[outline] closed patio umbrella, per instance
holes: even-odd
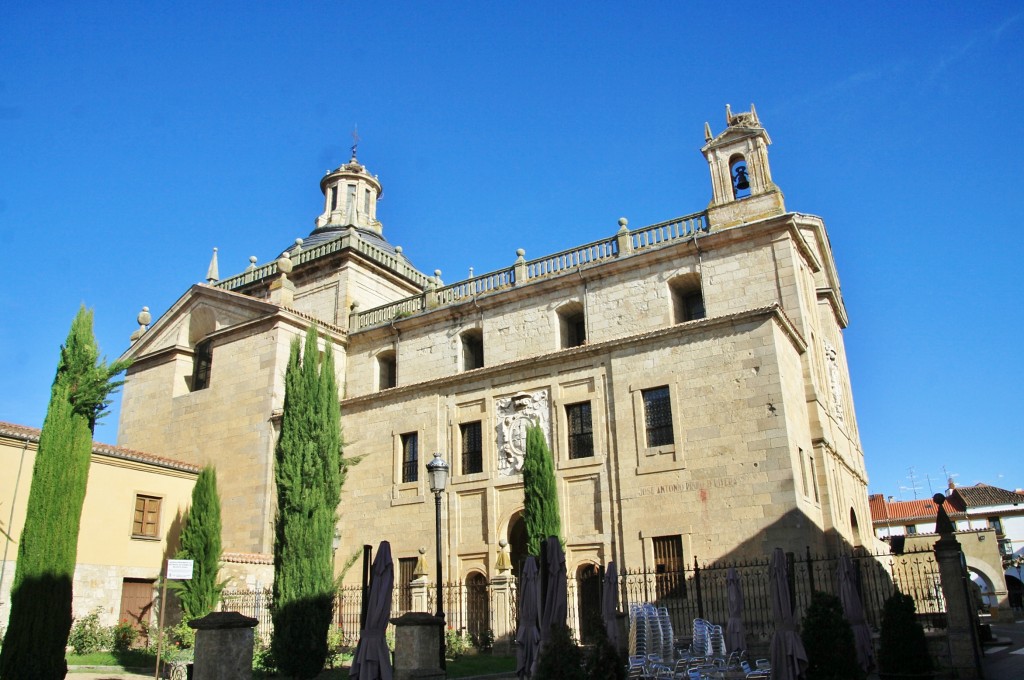
[[[544,557],[542,578],[546,588],[544,592],[542,604],[540,638],[542,647],[550,637],[552,626],[565,626],[567,621],[567,578],[565,558],[559,538],[551,535],[543,544]]]
[[[540,641],[539,622],[540,624],[539,575],[535,557],[529,556],[525,561],[519,583],[518,617],[516,633],[516,653],[517,661],[516,672],[520,680],[524,680],[532,676],[533,667],[538,657]]]
[[[372,565],[372,579],[368,597],[369,601],[365,628],[361,632],[356,652],[350,670],[350,678],[357,680],[393,680],[390,652],[385,639],[385,633],[390,617],[394,576],[392,556],[389,541],[382,541]]]
[[[781,548],[775,548],[772,555],[769,572],[770,580],[772,609],[775,622],[775,630],[770,645],[771,680],[796,680],[802,677],[808,663],[807,655],[799,635],[790,602],[790,594],[788,580],[786,558]]]
[[[739,576],[735,567],[729,567],[726,580],[728,601],[728,617],[726,629],[726,645],[729,652],[746,650],[746,635],[743,620],[744,600]]]
[[[619,632],[616,618],[618,595],[618,581],[617,568],[614,561],[610,561],[607,566],[603,583],[602,602],[602,619],[607,632],[607,636],[610,643],[615,649],[619,649]]]
[[[837,570],[837,577],[840,600],[846,617],[851,626],[853,632],[858,661],[861,667],[865,672],[869,671],[874,664],[874,653],[872,639],[864,614],[863,606],[857,587],[851,558],[844,554],[840,558]]]

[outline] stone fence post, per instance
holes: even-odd
[[[254,629],[258,622],[255,618],[247,617],[237,612],[212,612],[204,617],[187,622],[190,627],[196,630],[196,635],[193,674],[194,680],[251,680],[252,670],[254,639]]]

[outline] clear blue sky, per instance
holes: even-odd
[[[907,469],[913,467],[923,497],[943,486],[943,465],[962,485],[981,481],[1010,488],[1024,487],[1021,331],[1024,59],[1024,3],[903,3],[711,4],[703,11],[678,3],[351,3],[13,2],[0,22],[0,240],[5,256],[0,312],[0,420],[41,426],[60,343],[80,302],[94,308],[99,344],[111,358],[123,352],[143,304],[159,315],[205,274],[213,246],[219,247],[221,276],[243,270],[251,254],[264,263],[309,230],[322,205],[318,182],[324,171],[347,160],[353,124],[362,138],[358,155],[385,185],[378,213],[388,237],[423,271],[443,270],[446,282],[509,265],[520,246],[533,258],[612,234],[621,215],[637,227],[702,209],[710,198],[708,170],[700,152],[705,121],[721,132],[726,102],[743,111],[753,101],[774,142],[770,152],[773,174],[791,210],[823,216],[829,229],[851,321],[846,336],[855,399],[872,491],[912,498]],[[100,441],[116,440],[116,411],[96,432]]]

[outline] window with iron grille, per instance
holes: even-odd
[[[412,592],[411,583],[414,578],[414,573],[417,561],[415,557],[399,558],[399,563],[398,574],[395,587],[398,591],[398,608],[400,613],[404,613],[412,610]]]
[[[654,550],[657,595],[659,599],[667,597],[685,597],[685,576],[681,535],[654,537],[652,541]]]
[[[161,498],[136,494],[134,511],[132,537],[159,538],[159,522],[161,503]]]
[[[417,433],[407,433],[401,435],[402,449],[402,483],[418,481],[418,437]]]
[[[568,436],[568,450],[570,459],[576,459],[594,456],[591,408],[591,403],[588,401],[574,404],[565,405]]]
[[[462,467],[461,465],[462,474],[482,473],[482,430],[480,421],[460,424],[461,439]]]
[[[654,447],[673,444],[673,431],[671,405],[669,388],[666,386],[641,391],[642,393],[646,431],[647,447]]]

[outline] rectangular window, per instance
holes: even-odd
[[[666,386],[641,391],[642,392],[647,442],[647,447],[655,447],[673,444],[673,431],[671,406],[669,388]]]
[[[411,583],[414,578],[414,573],[417,561],[415,557],[408,558],[399,558],[398,572],[395,584],[398,594],[398,604],[399,614],[403,614],[412,610],[412,592]]]
[[[807,469],[804,452],[803,450],[798,448],[798,456],[800,464],[803,492],[803,496],[809,496],[809,490],[807,474]]]
[[[810,468],[811,484],[813,491],[814,499],[815,503],[820,502],[815,460],[813,456],[809,454],[808,459]]]
[[[468,331],[462,334],[463,362],[463,367],[465,371],[484,367],[484,350],[482,334],[478,331]]]
[[[685,597],[685,577],[681,535],[654,537],[653,541],[655,568],[656,592],[659,599],[670,597]]]
[[[462,451],[462,474],[471,474],[483,472],[482,459],[482,430],[480,421],[460,424]]]
[[[906,525],[905,530],[907,535],[912,535],[917,534],[917,526],[915,525]]]
[[[136,537],[159,538],[159,523],[161,503],[161,498],[152,496],[136,495],[135,500],[132,535]]]
[[[1003,528],[999,517],[988,517],[988,524],[990,529],[994,530],[995,533],[1000,535],[1003,534]]]
[[[330,188],[330,209],[332,212],[337,210],[337,203],[338,193],[337,186],[335,186]]]
[[[418,436],[416,432],[401,434],[402,450],[402,483],[415,482],[418,480]]]
[[[370,211],[370,201],[371,193],[369,189],[364,189],[364,203],[363,210],[364,214],[368,216]]]
[[[196,391],[206,389],[209,385],[212,366],[212,345],[210,340],[205,340],[198,343],[195,347],[193,361],[192,391]]]
[[[566,413],[568,437],[568,450],[570,459],[576,459],[594,456],[591,405],[590,401],[566,405]]]

